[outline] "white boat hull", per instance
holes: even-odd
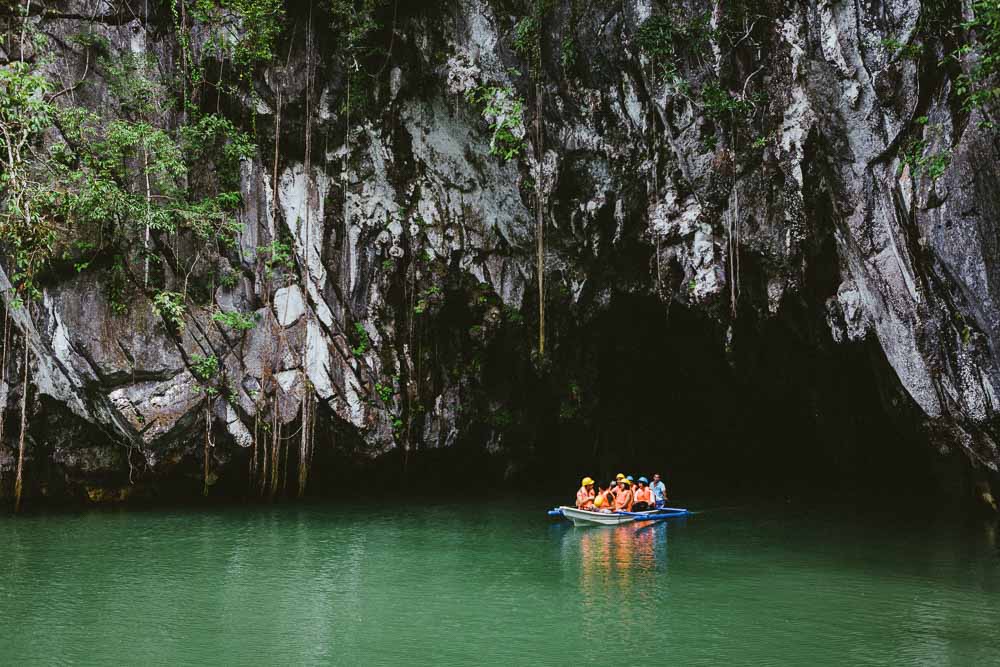
[[[627,523],[635,521],[637,517],[629,515],[612,513],[604,513],[578,509],[573,507],[561,506],[560,509],[565,517],[569,519],[577,526],[616,525]]]

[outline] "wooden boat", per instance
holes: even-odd
[[[682,508],[661,508],[644,512],[599,512],[579,509],[567,506],[561,506],[548,511],[549,516],[560,516],[568,519],[578,526],[613,525],[618,525],[635,521],[654,521],[687,516],[691,514],[689,510]]]
[[[610,525],[618,525],[635,521],[637,517],[629,514],[621,513],[605,513],[578,509],[574,507],[562,506],[558,508],[563,516],[572,521],[574,525],[579,526]]]

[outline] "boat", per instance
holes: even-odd
[[[574,507],[562,506],[558,508],[562,516],[572,521],[575,526],[610,525],[618,525],[635,521],[637,517],[625,513],[599,512],[578,509]]]
[[[569,519],[576,526],[614,525],[618,525],[635,521],[655,521],[691,515],[690,511],[684,508],[661,508],[644,512],[601,512],[579,509],[567,506],[561,506],[548,511],[549,516],[559,516]]]

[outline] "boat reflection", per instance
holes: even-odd
[[[643,597],[654,588],[652,579],[666,571],[667,555],[668,525],[665,521],[639,525],[630,524],[614,527],[583,528],[567,530],[563,536],[564,551],[568,552],[579,546],[579,560],[564,558],[564,562],[579,563],[579,584],[586,603],[598,605],[605,604],[609,595],[618,598]]]

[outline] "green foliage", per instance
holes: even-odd
[[[105,37],[92,31],[88,28],[87,30],[68,36],[70,42],[84,48],[91,49],[100,54],[107,54],[110,48],[110,41]]]
[[[677,11],[667,14],[660,14],[649,17],[638,29],[637,40],[640,48],[653,63],[658,66],[662,74],[671,79],[677,79],[684,52],[697,53],[706,46],[710,32],[710,17],[708,13],[699,14],[689,21],[683,21]]]
[[[136,118],[149,116],[165,108],[167,104],[167,90],[156,80],[157,58],[151,53],[137,54],[129,53],[115,57],[100,57],[98,61],[110,91],[118,101],[124,113]]]
[[[333,30],[339,35],[338,44],[345,59],[345,69],[350,82],[341,97],[340,113],[354,115],[364,115],[372,110],[375,101],[373,84],[377,76],[369,71],[369,66],[376,56],[382,56],[376,72],[380,72],[388,54],[383,45],[377,43],[371,38],[382,27],[377,15],[388,5],[388,0],[328,0],[329,13]]]
[[[764,67],[760,62],[767,22],[771,21],[759,4],[743,0],[728,2],[717,23],[713,25],[711,12],[695,11],[683,3],[672,3],[661,12],[650,17],[639,26],[634,38],[641,52],[671,86],[673,95],[685,99],[701,109],[706,117],[714,121],[715,129],[722,136],[703,135],[702,146],[707,153],[716,150],[718,140],[729,135],[728,147],[747,146],[763,133],[760,128],[753,128],[754,116],[758,104],[767,100],[763,93],[753,94],[749,84]],[[721,51],[721,58],[713,57],[708,47],[714,44]]]
[[[245,77],[259,65],[273,61],[276,54],[275,48],[283,27],[285,12],[282,0],[196,0],[191,11],[192,16],[211,31],[206,52],[233,60],[241,78]]]
[[[466,97],[469,102],[480,107],[483,117],[489,124],[492,135],[490,146],[490,153],[505,160],[510,160],[520,155],[524,148],[526,132],[524,121],[524,99],[516,95],[512,87],[488,86],[479,86],[467,92]]]
[[[46,80],[26,63],[15,61],[0,65],[0,238],[13,256],[12,282],[22,297],[37,298],[40,292],[34,280],[36,268],[52,257],[57,236],[58,221],[45,213],[45,202],[53,196],[46,174],[32,167],[32,159],[41,136],[51,125],[54,109],[44,98],[50,87]]]
[[[892,38],[886,38],[881,41],[881,46],[892,53],[897,57],[912,60],[919,60],[923,53],[924,48],[922,44],[910,43],[904,43]]]
[[[542,62],[541,43],[544,16],[554,3],[553,0],[530,0],[530,14],[520,19],[515,26],[512,45],[515,52],[527,61],[530,76],[537,80],[541,75]]]
[[[93,113],[73,108],[60,111],[60,125],[70,144],[56,144],[52,149],[54,172],[67,187],[48,203],[57,215],[97,227],[110,219],[124,225],[140,222],[155,230],[165,232],[192,231],[202,241],[220,240],[231,244],[240,228],[233,216],[241,201],[238,191],[228,191],[202,197],[195,196],[188,184],[189,164],[182,145],[177,143],[167,132],[144,122],[114,121],[104,126]],[[148,199],[144,188],[129,187],[134,171],[129,165],[141,164],[140,178],[148,179],[151,195]]]
[[[926,175],[935,180],[944,174],[951,161],[951,151],[926,154],[929,143],[924,140],[913,139],[905,145],[900,155],[900,172],[904,166],[909,166],[911,173],[915,177]]]
[[[560,47],[560,61],[564,70],[572,69],[576,63],[577,57],[577,53],[575,41],[572,36],[568,36],[562,40]]]
[[[254,327],[259,318],[258,313],[245,313],[237,311],[226,312],[218,310],[212,314],[212,320],[228,328],[238,332],[243,332],[248,331]]]
[[[152,302],[152,307],[154,312],[179,331],[183,331],[185,327],[184,317],[186,310],[184,303],[184,296],[180,293],[168,291],[161,291],[154,295]]]
[[[237,64],[249,68],[272,61],[275,57],[275,47],[277,39],[280,34],[284,17],[284,8],[282,0],[223,0],[222,5],[236,14],[240,23],[239,37],[234,49],[234,59]]]
[[[959,77],[956,83],[956,91],[964,100],[966,110],[988,107],[1000,99],[1000,81],[997,80],[1000,73],[1000,3],[995,0],[976,0],[972,3],[973,17],[961,26],[974,37],[974,43],[966,44],[957,50],[955,57],[966,62],[968,71]],[[987,120],[988,127],[993,125]]]
[[[239,283],[239,272],[228,270],[218,277],[218,281],[220,286],[226,289],[234,289]]]
[[[418,298],[413,308],[414,315],[422,315],[430,307],[431,301],[442,294],[441,288],[435,285],[434,285],[418,293]]]
[[[106,281],[106,288],[109,305],[113,313],[117,315],[121,315],[127,312],[129,307],[126,297],[126,293],[128,286],[128,282],[125,261],[121,255],[116,255],[110,268],[108,277]]]
[[[733,115],[742,116],[751,113],[754,105],[748,100],[737,98],[714,82],[709,82],[702,91],[702,104],[706,115],[714,120],[719,120]]]
[[[238,130],[231,121],[219,115],[209,114],[200,117],[192,124],[181,127],[181,145],[189,162],[213,162],[221,187],[226,190],[239,190],[239,165],[241,160],[249,160],[255,156],[256,148],[250,136]]]
[[[393,386],[389,384],[376,383],[375,388],[382,402],[388,404],[392,399],[394,392]]]
[[[219,370],[219,360],[213,355],[205,356],[198,354],[192,354],[191,357],[190,367],[193,375],[203,381],[208,381],[215,377]]]
[[[357,337],[358,343],[351,348],[353,354],[358,357],[362,356],[367,352],[370,347],[370,339],[367,331],[361,322],[355,322],[354,327],[355,333]]]
[[[503,310],[506,321],[515,326],[520,325],[524,323],[524,317],[520,310],[512,306],[505,306]]]
[[[294,260],[290,245],[276,240],[266,246],[258,246],[257,251],[258,255],[264,259],[265,271],[265,277],[271,279],[274,275],[275,269],[280,268],[290,269],[294,267]]]
[[[515,51],[523,56],[532,56],[537,45],[540,26],[538,17],[534,15],[530,15],[523,18],[516,24],[513,45]]]
[[[339,32],[341,37],[341,43],[346,50],[348,57],[356,58],[368,55],[374,47],[368,43],[368,39],[372,33],[378,29],[380,25],[376,18],[378,11],[387,5],[388,0],[329,0],[329,9],[333,28]]]

